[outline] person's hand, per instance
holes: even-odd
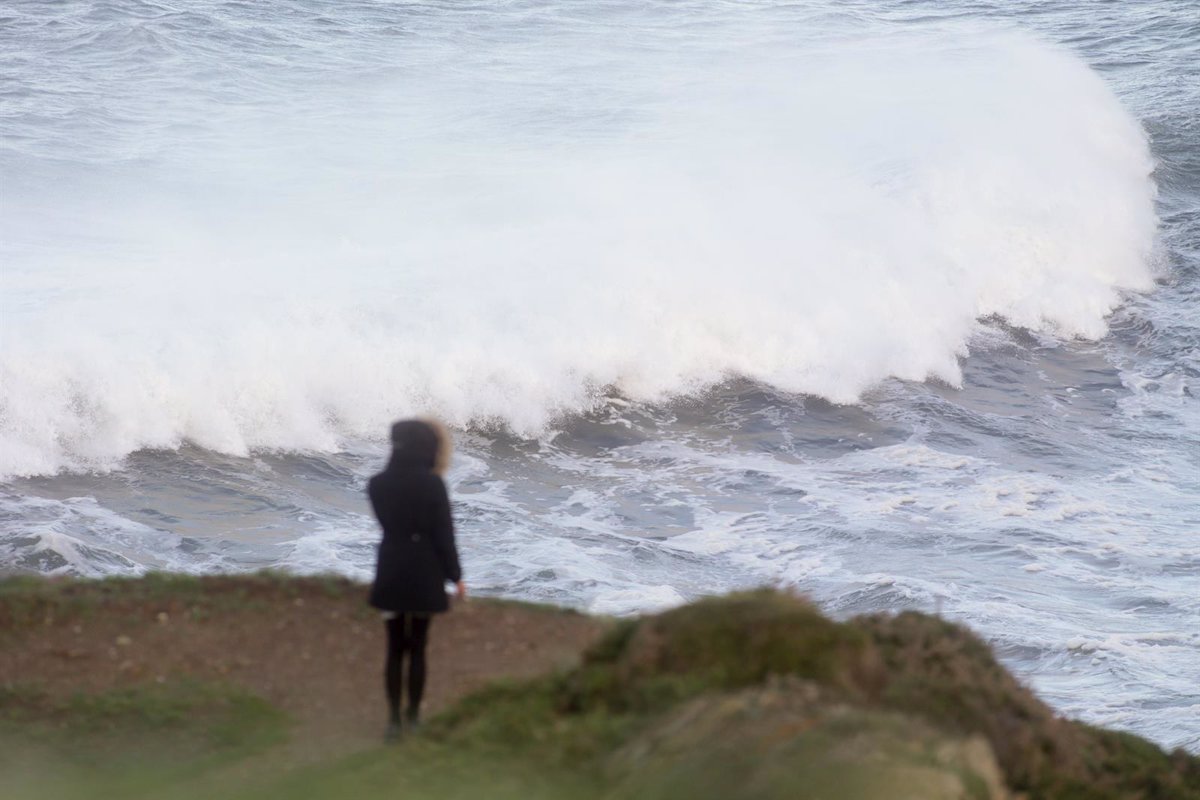
[[[455,583],[455,596],[458,601],[465,601],[467,596],[467,589],[464,581],[460,580]]]

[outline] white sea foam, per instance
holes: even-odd
[[[554,48],[523,57],[516,46],[485,52],[421,86],[382,87],[344,128],[294,131],[221,113],[222,135],[203,161],[190,150],[160,168],[195,177],[187,203],[131,177],[121,190],[139,202],[48,197],[117,241],[106,249],[68,244],[5,271],[0,359],[0,476],[21,476],[110,467],[132,451],[193,444],[232,455],[258,448],[332,451],[350,436],[374,436],[397,414],[431,409],[458,426],[499,422],[523,434],[538,434],[559,416],[593,409],[607,390],[645,401],[695,392],[733,375],[847,404],[887,376],[956,383],[980,318],[992,315],[1054,335],[1099,337],[1124,291],[1150,287],[1156,225],[1147,138],[1098,77],[1074,56],[1021,35],[938,29],[923,36],[825,35],[769,48],[755,61],[704,50],[615,54],[593,40],[570,43],[600,60],[568,88],[554,82]],[[617,88],[638,100],[622,125],[570,127],[579,102]],[[525,71],[509,85],[480,80],[489,56]],[[545,126],[531,130],[517,119],[541,103]],[[52,242],[69,231],[46,222],[33,236]],[[284,156],[249,147],[276,136]],[[308,143],[315,155],[302,168],[292,159]]]
[[[667,585],[661,585],[611,591],[600,594],[589,607],[589,611],[595,614],[624,615],[640,613],[654,613],[684,604],[687,600],[674,588]]]

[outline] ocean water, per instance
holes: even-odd
[[[1200,9],[1190,2],[724,1],[162,2],[139,0],[9,1],[0,18],[0,570],[100,576],[159,569],[208,572],[276,567],[370,577],[377,533],[363,498],[364,480],[383,464],[387,423],[404,414],[435,412],[459,431],[451,482],[466,572],[474,591],[625,614],[660,609],[703,595],[767,583],[807,592],[834,615],[916,608],[969,624],[992,642],[1007,664],[1061,712],[1200,753]]]

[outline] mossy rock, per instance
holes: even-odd
[[[990,742],[1010,786],[1037,800],[1117,800],[1121,798],[1200,800],[1200,760],[1179,751],[1170,755],[1148,741],[1134,735],[1101,730],[1059,717],[999,664],[989,646],[968,629],[925,614],[908,612],[897,615],[870,615],[851,622],[871,635],[886,668],[887,683],[878,701],[885,706],[919,715],[948,732],[982,736]]]
[[[731,694],[704,696],[681,706],[623,748],[611,759],[610,770],[614,780],[613,800],[719,800],[736,797],[742,800],[816,800],[842,798],[861,800],[1006,800],[1010,797],[989,745],[980,737],[950,737],[912,716],[857,707],[830,700],[816,684],[787,680]]]
[[[1097,730],[1058,717],[1000,665],[985,642],[965,628],[925,614],[873,615],[842,623],[828,619],[806,600],[766,589],[706,600],[650,617],[620,623],[587,654],[581,667],[567,674],[505,689],[465,703],[447,719],[447,732],[470,730],[474,740],[551,742],[557,757],[587,761],[645,735],[664,714],[674,714],[679,705],[788,678],[819,688],[826,701],[869,714],[897,715],[937,734],[931,741],[984,742],[997,761],[1006,786],[1035,800],[1145,798],[1200,799],[1200,760],[1181,752],[1169,755],[1140,737]]]
[[[731,689],[759,684],[771,676],[790,675],[806,678],[863,701],[878,693],[884,682],[882,664],[868,635],[857,628],[831,621],[805,599],[778,592],[763,590],[703,600],[658,615],[620,624],[585,656],[584,664],[563,683],[562,710],[580,710],[601,704],[616,711],[649,711],[706,691]]]

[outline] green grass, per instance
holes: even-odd
[[[596,765],[621,744],[642,735],[662,715],[696,698],[762,686],[779,675],[802,680],[818,688],[830,702],[844,703],[876,712],[901,714],[952,737],[980,736],[992,746],[1007,783],[1035,800],[1143,798],[1200,799],[1200,760],[1181,752],[1169,754],[1139,737],[1097,729],[1059,718],[1007,672],[982,640],[966,629],[924,614],[876,615],[839,623],[826,619],[810,603],[784,594],[761,591],[708,599],[652,617],[618,624],[572,673],[495,689],[465,701],[436,730],[449,743],[506,747],[510,742],[550,764]]]
[[[228,795],[241,800],[321,800],[332,798],[410,798],[425,800],[596,800],[604,796],[604,788],[598,780],[578,770],[550,767],[537,761],[461,747],[452,747],[426,738],[413,740],[399,746],[375,749],[336,762],[302,770],[277,780]]]
[[[197,754],[244,754],[281,742],[286,726],[284,715],[259,697],[232,687],[193,681],[174,681],[165,683],[134,686],[97,693],[78,692],[64,699],[51,698],[34,684],[11,686],[0,690],[0,738],[15,739],[58,750],[74,761],[91,764],[112,763],[128,751],[151,752],[168,760],[190,760]]]
[[[81,692],[62,699],[51,698],[34,685],[14,686],[0,691],[0,796],[16,799],[156,797],[178,785],[191,783],[216,769],[254,755],[282,742],[286,738],[287,717],[262,699],[228,686],[183,681],[126,688],[93,694]]]
[[[198,576],[152,572],[140,577],[115,577],[93,580],[56,579],[22,576],[0,577],[0,640],[35,625],[48,625],[89,620],[100,614],[124,619],[150,621],[161,611],[197,619],[209,619],[233,612],[269,610],[282,599],[291,600],[318,597],[347,600],[354,612],[366,617],[371,613],[365,604],[365,588],[343,577],[333,575],[295,576],[279,571],[266,570],[248,574]]]
[[[60,579],[19,575],[0,577],[0,641],[31,626],[86,621],[98,615],[117,616],[131,620],[151,621],[160,610],[198,620],[215,619],[231,612],[269,611],[281,600],[327,599],[346,602],[349,613],[372,619],[375,613],[366,604],[367,588],[339,575],[298,576],[275,570],[262,570],[254,573],[198,576],[174,573],[151,572],[139,577],[112,577],[100,579]],[[577,611],[547,604],[496,598],[477,598],[471,602],[555,615],[579,615]]]
[[[416,739],[288,773],[255,772],[253,760],[285,735],[286,720],[258,698],[221,686],[174,683],[54,700],[29,684],[0,690],[0,753],[18,768],[0,770],[0,796],[16,798],[150,797],[179,800],[213,796],[213,777],[245,764],[245,776],[222,784],[219,796],[297,800],[335,797],[453,799],[761,800],[819,798],[985,798],[998,780],[1036,800],[1200,800],[1200,760],[1181,752],[1169,754],[1143,739],[1059,719],[1001,666],[985,643],[965,629],[922,614],[874,615],[835,623],[802,599],[768,590],[710,599],[644,619],[617,621],[575,669],[533,680],[497,683],[463,700],[429,724]],[[250,600],[267,604],[320,592],[361,599],[362,587],[336,579],[295,579],[267,574],[235,578],[152,576],[138,580],[51,584],[21,580],[0,582],[0,615],[38,625],[46,613],[92,613],[102,604],[152,615],[165,601],[219,615]]]

